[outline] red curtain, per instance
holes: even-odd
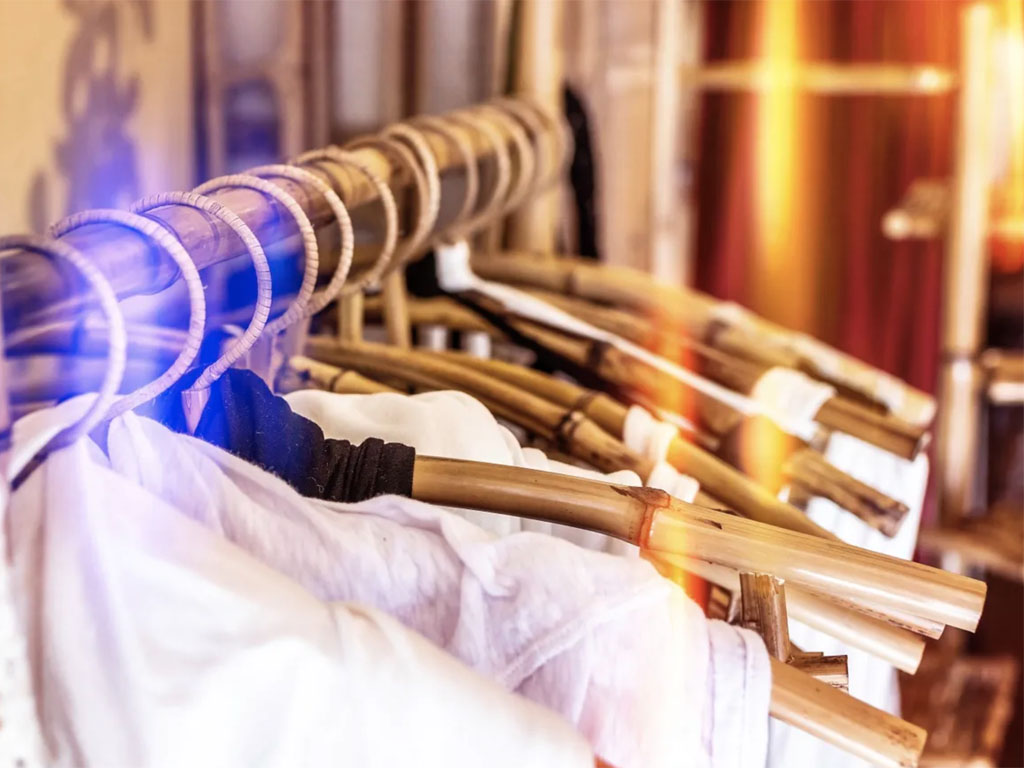
[[[809,332],[928,391],[933,391],[938,365],[942,241],[894,243],[883,237],[880,226],[883,213],[897,203],[913,179],[949,176],[955,111],[955,96],[844,96],[800,95],[797,116],[800,142],[793,173],[798,182],[793,207],[794,268],[813,270],[815,295],[795,298],[813,304]],[[703,101],[698,187],[697,286],[721,298],[738,301],[771,316],[756,301],[752,284],[760,277],[750,268],[757,243],[751,224],[754,219],[756,94],[705,94]],[[958,16],[963,3],[957,0],[831,0],[799,3],[800,59],[833,62],[924,63],[955,68],[958,60]],[[711,61],[753,58],[759,54],[759,29],[765,4],[731,0],[707,4],[706,50]]]

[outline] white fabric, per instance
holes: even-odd
[[[442,509],[395,497],[381,497],[355,506],[305,500],[276,478],[216,448],[129,414],[112,425],[108,444],[113,467],[175,507],[297,581],[320,599],[354,601],[380,608],[505,687],[553,709],[579,728],[599,754],[621,768],[654,768],[684,765],[740,766],[715,760],[709,735],[732,724],[717,702],[746,697],[761,681],[749,667],[731,665],[735,635],[746,632],[726,626],[711,636],[708,621],[679,588],[658,576],[648,563],[591,552],[549,536],[521,532],[497,538]],[[742,639],[765,665],[768,657],[756,636]],[[767,700],[749,700],[767,719]]]
[[[82,441],[51,456],[13,495],[9,517],[16,586],[29,643],[50,764],[57,766],[194,766],[426,766],[535,765],[583,768],[593,763],[588,746],[565,721],[480,677],[390,618],[368,608],[318,599],[286,576],[263,565],[224,538],[183,515],[170,497],[201,491],[190,474],[172,481],[179,468],[150,448],[141,454],[177,490],[163,499],[105,468],[97,451]],[[244,528],[250,521],[242,508],[235,523]],[[207,501],[198,493],[191,503]]]
[[[32,412],[17,420],[12,426],[12,445],[6,470],[6,478],[8,482],[13,480],[36,454],[46,446],[52,438],[64,429],[74,424],[85,414],[95,398],[94,394],[83,394],[67,401],[58,408],[47,408]]]
[[[826,499],[814,497],[808,505],[808,517],[849,544],[909,560],[914,553],[928,479],[928,461],[924,453],[910,462],[844,433],[834,432],[830,437],[825,456],[828,461],[840,469],[907,505],[909,511],[896,537],[888,537]],[[805,650],[848,655],[850,694],[893,714],[899,714],[899,695],[896,669],[874,656],[845,645],[831,637],[791,619],[790,634],[793,642]],[[770,766],[819,765],[840,768],[866,768],[867,763],[778,721],[772,723]]]
[[[436,391],[410,396],[394,393],[347,395],[311,390],[301,390],[287,395],[285,399],[293,410],[318,424],[326,436],[358,443],[370,437],[411,445],[421,455],[486,462],[554,472],[638,487],[642,482],[635,472],[625,470],[606,475],[548,459],[540,449],[522,448],[510,430],[498,423],[490,412],[475,398],[458,391]],[[602,534],[555,524],[471,510],[453,510],[477,525],[500,535],[521,531],[554,534],[585,547],[620,554],[634,554],[637,547]]]
[[[772,367],[758,378],[750,395],[762,408],[767,415],[778,423],[789,421],[796,423],[807,423],[815,421],[818,411],[836,392],[833,387],[823,384],[794,369],[782,367]]]
[[[639,406],[633,405],[628,409],[623,428],[623,442],[631,450],[657,463],[646,481],[646,485],[664,490],[680,499],[690,502],[694,501],[700,488],[699,482],[695,478],[681,473],[665,461],[671,442],[678,434],[678,429],[669,423],[655,419],[647,410]]]
[[[43,759],[43,746],[30,673],[25,636],[15,608],[11,572],[7,557],[6,513],[9,496],[9,488],[6,477],[0,477],[0,766],[18,766],[22,768],[41,768],[45,763]],[[0,468],[6,469],[7,456],[0,453]]]
[[[806,440],[812,439],[818,429],[813,421],[778,420],[767,413],[752,399],[686,369],[623,338],[585,322],[540,299],[510,286],[485,280],[471,271],[469,246],[464,240],[454,244],[438,248],[435,252],[438,282],[442,289],[449,292],[477,291],[500,303],[513,313],[580,337],[608,344],[637,360],[643,362],[706,395],[746,415],[763,415],[773,419],[782,430]]]
[[[625,445],[631,450],[655,461],[661,461],[665,459],[672,440],[679,434],[679,430],[673,425],[657,419],[647,410],[641,406],[633,405],[628,408],[624,422],[622,439]]]
[[[714,715],[710,731],[715,766],[765,766],[769,734],[769,720],[762,715],[770,704],[771,688],[771,667],[760,636],[752,632],[733,632],[725,622],[712,621],[708,623],[712,641],[717,650],[711,675],[716,692],[714,703]],[[745,685],[736,686],[736,677],[739,670]],[[815,764],[790,763],[791,766]]]
[[[692,503],[695,499],[700,488],[699,481],[687,475],[681,473],[665,461],[661,461],[656,463],[646,482],[647,486],[665,491],[678,499]]]

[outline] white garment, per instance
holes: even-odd
[[[742,762],[714,753],[714,734],[735,722],[737,697],[767,721],[767,696],[747,695],[763,679],[753,673],[768,666],[767,656],[758,637],[724,625],[713,632],[706,618],[678,587],[659,577],[647,562],[588,551],[552,537],[524,531],[497,538],[443,509],[396,497],[381,497],[354,506],[305,499],[275,477],[215,447],[129,414],[113,424],[108,441],[112,466],[147,489],[297,581],[321,599],[355,601],[379,607],[495,681],[563,715],[588,738],[595,752],[621,768],[667,768],[681,765],[734,767],[763,764],[766,744],[749,741],[751,760]],[[728,663],[738,642],[747,644],[754,667]]]
[[[327,437],[359,443],[371,436],[412,446],[420,455],[476,461],[548,471],[637,487],[642,484],[635,472],[624,470],[606,475],[549,459],[541,450],[522,447],[510,431],[498,423],[484,405],[469,395],[456,391],[434,391],[411,396],[395,393],[348,395],[312,390],[300,390],[284,396],[293,411],[317,423]],[[635,555],[637,547],[602,534],[561,525],[472,510],[453,510],[477,525],[500,535],[521,531],[553,534],[587,548],[619,554]]]
[[[560,718],[478,676],[387,616],[361,606],[321,601],[286,576],[267,567],[220,536],[184,516],[168,502],[107,469],[95,447],[82,441],[50,456],[13,495],[8,520],[16,594],[27,635],[47,749],[54,766],[138,766],[434,766],[589,766],[593,761],[587,744]]]
[[[825,456],[828,461],[838,468],[908,506],[909,511],[896,536],[890,538],[824,498],[814,497],[808,505],[808,517],[848,543],[874,551],[906,559],[913,558],[928,479],[928,458],[922,453],[913,462],[903,459],[847,434],[835,432],[830,437]],[[806,650],[848,655],[849,687],[851,695],[883,710],[899,715],[899,690],[896,670],[884,661],[866,652],[845,645],[834,638],[791,619],[790,636],[794,643]],[[840,768],[866,768],[866,762],[790,726],[774,720],[771,727],[770,766],[819,765]]]

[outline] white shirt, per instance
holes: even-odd
[[[148,766],[412,766],[591,766],[593,762],[588,745],[565,720],[481,677],[389,617],[369,607],[318,598],[279,570],[270,568],[158,496],[108,469],[94,445],[80,442],[49,457],[12,496],[8,519],[15,593],[26,635],[47,750],[52,765],[109,768]]]

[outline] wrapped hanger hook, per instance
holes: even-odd
[[[433,116],[421,115],[408,120],[408,124],[416,126],[420,131],[432,132],[448,141],[461,158],[465,174],[465,192],[462,205],[445,231],[436,233],[435,241],[447,240],[458,236],[461,229],[470,218],[477,201],[479,189],[479,175],[476,158],[470,141],[461,134],[462,129],[454,126],[439,118]]]
[[[511,158],[506,144],[500,133],[481,116],[464,111],[447,114],[444,119],[467,128],[483,135],[492,147],[494,152],[496,175],[489,199],[482,207],[478,205],[475,216],[463,225],[463,230],[467,235],[493,222],[503,208],[511,179]]]
[[[192,386],[182,393],[183,407],[189,431],[194,432],[209,396],[209,387],[258,341],[268,319],[272,302],[272,281],[270,268],[263,248],[255,234],[240,218],[224,206],[208,197],[195,192],[169,192],[151,196],[133,203],[130,209],[133,213],[143,214],[154,209],[170,205],[186,206],[210,215],[224,222],[241,240],[252,262],[257,278],[257,294],[252,317],[244,333],[213,363],[206,368]]]
[[[198,389],[208,387],[248,350],[259,338],[267,322],[272,302],[272,280],[270,268],[263,248],[255,234],[239,217],[224,206],[210,198],[195,192],[167,192],[147,197],[132,204],[129,209],[134,213],[144,214],[154,209],[170,205],[179,205],[193,208],[221,220],[239,237],[251,259],[257,280],[257,294],[252,318],[245,331],[220,358],[208,367],[192,387]]]
[[[300,167],[312,164],[319,164],[326,161],[345,167],[353,168],[366,177],[376,189],[385,217],[385,230],[383,242],[379,255],[371,268],[361,276],[346,282],[339,294],[340,298],[360,293],[368,287],[377,283],[388,268],[393,260],[398,238],[398,216],[397,207],[391,190],[383,179],[352,153],[333,146],[327,148],[306,152],[298,156],[292,164]]]
[[[268,322],[263,329],[263,335],[272,336],[302,319],[314,291],[319,265],[319,251],[314,230],[305,212],[294,197],[276,185],[257,176],[244,173],[225,176],[213,179],[195,188],[195,193],[204,194],[226,188],[247,188],[262,193],[280,203],[294,220],[302,239],[304,256],[304,267],[302,280],[297,295],[282,315]]]
[[[381,276],[382,280],[407,263],[420,245],[430,233],[439,209],[439,199],[435,200],[432,182],[418,160],[416,154],[395,138],[377,135],[358,138],[346,145],[346,149],[369,148],[378,150],[388,156],[395,158],[408,169],[412,176],[416,192],[417,206],[416,220],[408,236],[401,242],[397,244],[391,263]]]
[[[531,193],[534,184],[538,165],[532,144],[521,124],[509,115],[493,105],[483,104],[469,108],[468,111],[479,115],[485,120],[493,120],[505,126],[512,138],[512,142],[516,152],[518,168],[514,184],[511,184],[498,215],[500,218],[521,205]],[[501,141],[501,146],[507,152],[506,143]]]
[[[511,97],[498,97],[489,102],[489,106],[508,114],[526,127],[533,135],[538,148],[533,152],[536,163],[532,181],[526,194],[526,199],[547,188],[560,177],[560,161],[562,148],[559,143],[558,130],[552,130],[548,120],[543,119],[538,111],[530,104]],[[543,153],[538,150],[542,144],[546,148]]]
[[[113,209],[95,209],[72,215],[53,225],[50,232],[55,236],[60,236],[79,228],[93,224],[104,223],[125,227],[152,241],[172,258],[180,271],[188,292],[190,307],[190,319],[186,339],[182,349],[170,367],[156,379],[114,402],[106,416],[109,420],[154,398],[178,380],[188,369],[197,356],[204,336],[206,308],[201,279],[195,265],[177,238],[151,219],[129,212]]]
[[[300,183],[309,183],[324,197],[336,220],[340,234],[340,251],[337,265],[327,285],[320,291],[313,294],[303,316],[307,318],[319,312],[340,295],[351,269],[354,253],[354,231],[350,216],[340,197],[327,183],[310,171],[294,165],[272,164],[249,169],[249,174],[263,178],[281,177]]]

